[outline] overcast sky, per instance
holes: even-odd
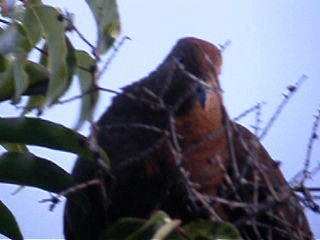
[[[298,0],[284,1],[270,0],[252,1],[172,0],[152,1],[134,0],[118,0],[123,34],[133,39],[124,44],[100,82],[101,86],[117,89],[143,77],[156,68],[179,38],[189,36],[201,38],[216,44],[222,44],[229,39],[232,43],[223,54],[224,62],[220,79],[224,93],[225,103],[230,115],[234,117],[258,102],[264,101],[268,103],[263,107],[262,118],[264,125],[281,100],[287,86],[295,82],[303,73],[310,77],[301,87],[270,131],[263,143],[273,158],[282,162],[281,168],[288,180],[303,167],[308,140],[316,111],[320,106],[320,65],[319,61],[320,49],[320,2],[316,0]],[[62,229],[62,216],[64,202],[58,205],[53,213],[48,211],[49,205],[37,202],[50,196],[44,191],[28,188],[13,197],[11,194],[17,186],[1,184],[0,199],[15,213],[25,238],[63,238]],[[84,1],[80,0],[69,1],[55,0],[47,3],[75,13],[75,22],[79,30],[93,43],[96,35],[92,17]],[[45,113],[43,117],[72,127],[76,121],[78,102],[73,102],[62,106],[57,106]],[[37,155],[53,160],[70,172],[76,156],[37,148],[32,148]],[[320,238],[320,215],[315,215],[307,211],[308,217],[316,237]],[[111,95],[103,93],[95,116],[97,120],[110,102]],[[0,104],[0,116],[17,116],[17,110],[8,104]],[[320,163],[320,141],[315,144],[312,158],[313,166]],[[307,185],[320,187],[320,173]],[[254,125],[254,115],[241,121],[246,126]],[[73,35],[78,48],[87,48]],[[76,95],[76,84],[69,96]],[[81,132],[89,134],[85,126]]]

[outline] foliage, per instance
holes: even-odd
[[[166,213],[159,211],[151,216],[149,220],[134,218],[125,218],[121,219],[107,230],[100,238],[102,240],[112,239],[125,240],[146,240],[150,239],[169,240],[181,240],[188,239],[197,240],[234,239],[240,239],[239,234],[232,225],[222,222],[213,222],[209,220],[201,220],[195,221],[181,227],[181,220],[172,220]]]
[[[120,20],[115,0],[85,0],[94,15],[97,27],[97,40],[96,47],[88,42],[76,28],[69,13],[63,13],[54,7],[43,4],[40,0],[30,0],[7,8],[1,0],[0,51],[0,102],[9,101],[16,105],[20,102],[22,98],[26,98],[27,105],[23,108],[22,116],[18,118],[0,118],[0,143],[6,152],[0,156],[0,182],[34,187],[58,194],[65,192],[73,185],[73,179],[71,175],[54,163],[54,159],[45,159],[35,155],[29,151],[28,146],[33,145],[55,150],[69,152],[93,161],[102,158],[108,167],[108,160],[106,154],[96,147],[93,139],[84,137],[75,130],[67,128],[58,124],[38,118],[24,117],[27,113],[33,110],[37,110],[39,115],[54,105],[62,103],[61,98],[68,90],[72,82],[78,79],[80,84],[81,111],[76,129],[80,128],[85,121],[91,121],[93,112],[98,98],[98,89],[96,75],[100,55],[106,53],[120,34]],[[158,212],[149,219],[134,219],[130,218],[122,219],[103,234],[102,239],[114,238],[121,239],[197,239],[239,238],[238,232],[229,224],[206,221],[195,222],[180,229],[181,220],[173,220],[163,212]],[[13,213],[0,201],[0,233],[12,239],[23,239],[22,235]],[[91,53],[75,48],[68,37],[70,31],[78,34],[92,49]],[[38,61],[30,60],[29,55],[35,51],[41,52]]]

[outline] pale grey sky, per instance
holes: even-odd
[[[316,111],[320,106],[320,65],[318,60],[320,53],[320,2],[316,0],[307,0],[278,1],[276,0],[246,1],[178,0],[148,1],[138,0],[133,1],[121,0],[118,2],[122,26],[122,34],[131,37],[133,41],[127,41],[118,53],[105,75],[100,81],[100,85],[113,89],[117,89],[148,74],[161,62],[179,37],[192,36],[204,39],[216,44],[222,44],[229,39],[232,43],[223,54],[224,62],[220,78],[223,89],[226,106],[231,116],[235,116],[258,102],[266,101],[262,115],[264,125],[276,107],[282,99],[281,92],[285,92],[286,86],[295,82],[303,74],[310,76],[290,102],[263,142],[265,146],[273,158],[282,162],[281,168],[288,180],[303,166],[308,140]],[[25,238],[63,238],[62,229],[62,215],[64,203],[59,204],[53,213],[48,211],[49,205],[37,202],[50,196],[44,191],[28,188],[14,196],[10,195],[16,188],[16,186],[1,184],[0,199],[15,213]],[[69,11],[75,13],[75,22],[80,30],[91,42],[95,42],[95,30],[91,15],[84,1],[46,0],[45,2]],[[71,127],[76,122],[78,101],[61,106],[57,106],[45,113],[44,117]],[[54,160],[69,171],[74,163],[75,156],[39,148],[33,148],[39,156]],[[308,216],[316,237],[320,238],[320,215],[315,215],[307,211]],[[109,104],[111,95],[103,93],[95,116],[96,120]],[[1,116],[5,115],[10,116],[17,115],[16,109],[8,104],[0,104]],[[315,145],[312,159],[315,166],[320,160],[320,144],[318,140]],[[320,187],[320,173],[307,185]],[[248,126],[254,123],[254,117],[249,117],[241,122]],[[87,47],[77,39],[74,34],[78,47]],[[76,85],[69,96],[76,95]],[[88,130],[84,128],[83,133],[87,134]]]

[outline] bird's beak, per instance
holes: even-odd
[[[196,95],[202,107],[205,108],[208,106],[209,102],[209,95],[210,87],[204,84],[199,84],[197,87],[196,91]]]

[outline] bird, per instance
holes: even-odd
[[[285,179],[277,163],[271,157],[255,135],[246,128],[230,118],[223,103],[222,90],[219,80],[222,64],[222,55],[219,48],[207,41],[193,37],[186,37],[179,40],[161,64],[147,76],[123,88],[121,93],[117,94],[106,111],[95,124],[95,130],[92,134],[98,146],[106,152],[110,161],[109,170],[105,170],[99,163],[80,158],[76,162],[72,174],[76,184],[82,184],[94,179],[102,179],[103,184],[80,189],[67,197],[64,215],[64,233],[67,240],[98,239],[104,231],[122,217],[133,217],[146,218],[158,210],[164,210],[170,217],[180,219],[185,223],[199,219],[207,219],[230,222],[237,228],[243,239],[300,239],[305,240],[312,239],[312,233],[300,202]],[[84,204],[79,202],[79,195],[84,199]]]

